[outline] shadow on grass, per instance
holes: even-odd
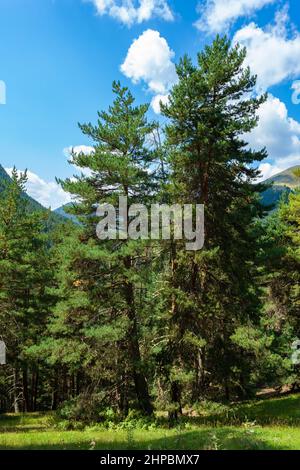
[[[12,414],[8,414],[0,415],[0,432],[3,433],[24,432],[35,431],[40,431],[48,429],[50,424],[53,419],[51,414],[36,412],[37,413]]]
[[[96,450],[199,450],[203,449],[212,450],[284,450],[300,448],[300,395],[292,395],[287,397],[269,400],[259,400],[220,408],[220,412],[210,412],[200,407],[198,416],[184,416],[176,429],[169,430],[166,418],[160,418],[157,428],[146,430],[141,428],[106,430],[100,427],[88,428],[84,431],[74,430],[67,431],[55,428],[55,418],[50,414],[39,413],[20,415],[13,414],[0,416],[0,450],[87,450],[92,448]],[[276,425],[289,425],[290,429],[279,429]],[[256,425],[269,426],[265,428],[256,427]]]
[[[158,438],[145,438],[135,441],[134,434],[128,441],[124,440],[109,442],[101,442],[101,437],[96,432],[93,441],[93,450],[288,450],[287,446],[275,445],[257,436],[248,434],[241,430],[228,428],[220,429],[210,429],[184,432],[173,436],[165,436]],[[89,439],[82,433],[81,438],[78,442],[75,438],[69,442],[64,442],[64,439],[58,443],[45,442],[45,443],[18,444],[11,446],[0,446],[0,450],[91,450],[91,439]]]
[[[198,416],[192,416],[184,417],[183,419],[195,425],[239,425],[248,422],[254,422],[259,425],[285,425],[300,426],[300,395],[289,395],[291,396],[261,400],[257,399],[252,401],[222,407],[219,412],[206,413],[204,409],[203,413],[200,406]]]

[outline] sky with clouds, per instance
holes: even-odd
[[[265,178],[300,162],[300,0],[38,0],[0,0],[0,83],[6,87],[6,105],[0,103],[0,162],[9,172],[14,164],[19,170],[28,169],[28,193],[45,206],[55,208],[69,201],[69,197],[57,184],[55,178],[71,176],[78,170],[68,163],[71,152],[92,152],[91,142],[79,132],[78,123],[96,122],[98,110],[107,108],[112,98],[111,83],[115,78],[130,87],[139,102],[150,102],[150,117],[163,120],[160,114],[160,102],[167,102],[169,90],[176,81],[175,63],[187,52],[194,60],[197,53],[218,34],[227,34],[234,44],[238,42],[247,47],[248,52],[246,61],[257,76],[257,93],[268,91],[269,98],[259,111],[260,124],[247,138],[253,148],[267,147],[269,157],[259,166]]]

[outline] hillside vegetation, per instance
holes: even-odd
[[[27,201],[27,210],[34,212],[35,211],[43,213],[48,215],[48,226],[53,228],[57,223],[61,223],[65,222],[64,214],[60,214],[55,212],[53,212],[46,208],[37,201],[30,196],[24,191],[21,196]],[[0,193],[2,189],[2,191],[11,180],[10,176],[8,174],[0,163]]]
[[[264,183],[271,186],[262,193],[262,203],[266,206],[274,205],[276,207],[281,200],[286,202],[290,193],[300,186],[300,178],[297,174],[296,170],[300,170],[300,166],[294,166],[277,174],[270,178],[264,181]]]

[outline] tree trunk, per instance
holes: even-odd
[[[56,369],[54,373],[55,374],[54,377],[52,389],[51,408],[52,412],[53,411],[57,409],[58,401],[58,372]]]
[[[178,418],[178,414],[182,414],[181,399],[181,392],[180,387],[177,381],[173,381],[172,383],[171,381],[171,402],[173,407],[172,411],[169,412],[169,421],[170,425],[174,425],[177,422]]]
[[[117,375],[119,379],[117,388],[116,393],[116,400],[118,404],[118,408],[121,415],[126,416],[128,415],[129,408],[128,397],[128,369],[126,361],[127,350],[123,340],[117,343],[117,354],[116,365]]]
[[[13,372],[13,398],[14,402],[13,404],[15,413],[19,413],[20,412],[19,403],[19,377],[17,368],[15,368]]]
[[[169,413],[169,424],[172,426],[178,419],[178,412],[181,412],[181,394],[180,387],[177,381],[171,381],[170,392],[170,397],[171,401],[172,409]],[[176,288],[177,284],[176,273],[178,265],[177,258],[176,242],[172,238],[171,247],[171,264],[172,282],[172,286]],[[174,325],[179,326],[179,337],[181,340],[182,334],[182,327],[181,323],[178,318],[178,308],[176,296],[173,292],[171,302],[171,312],[172,316],[171,318]],[[176,345],[173,349],[176,351],[174,356],[172,359],[173,365],[180,354]]]
[[[134,302],[134,292],[132,283],[127,282],[125,286],[125,291],[128,308],[128,317],[131,323],[128,338],[129,353],[135,388],[136,393],[140,409],[146,414],[149,415],[153,413],[153,409],[150,398],[146,379],[143,371],[138,338],[137,320]],[[126,269],[130,269],[132,266],[131,259],[127,258],[125,262]]]
[[[38,386],[38,377],[39,379],[38,369],[34,371],[33,370],[32,376],[31,395],[31,409],[32,411],[36,411],[37,404]]]
[[[194,381],[193,382],[192,400],[194,402],[198,401],[202,393],[203,396],[204,382],[204,373],[203,358],[203,354],[200,349],[197,352],[195,359],[195,372],[196,376]]]
[[[23,398],[23,412],[26,412],[31,411],[30,401],[29,399],[28,380],[28,371],[26,367],[22,370],[22,384],[23,394],[22,392]]]

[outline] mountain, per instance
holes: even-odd
[[[294,172],[296,169],[300,169],[300,165],[292,167],[273,176],[263,182],[267,184],[272,184],[272,186],[265,191],[262,195],[262,201],[263,205],[267,206],[272,205],[276,205],[283,198],[288,198],[289,193],[293,191],[296,187],[300,186],[300,177],[295,176]],[[54,212],[57,216],[71,220],[76,223],[78,223],[76,217],[72,215],[67,213],[67,209],[73,203],[68,203],[56,209]]]
[[[48,210],[47,209],[34,199],[31,197],[26,193],[24,193],[23,196],[28,202],[28,203],[30,210],[35,211],[40,211],[44,212]],[[51,228],[55,224],[65,222],[66,218],[58,213],[55,212],[51,212],[49,218],[47,225]],[[10,177],[0,163],[0,192],[2,188],[3,189],[5,182],[10,180]]]
[[[72,206],[73,204],[74,203],[70,202],[54,210],[54,213],[61,217],[68,219],[74,222],[74,223],[78,223],[77,217],[73,215],[68,213],[67,211],[68,207]]]
[[[300,165],[297,165],[292,167],[277,174],[273,176],[266,180],[266,182],[270,182],[275,184],[277,186],[282,186],[287,187],[291,189],[295,189],[295,188],[300,186],[300,177],[295,175],[296,170],[300,171]]]
[[[46,210],[42,205],[28,195],[29,194],[24,193],[24,197],[27,201],[28,200],[30,208],[31,208],[34,210]],[[10,177],[4,168],[0,164],[0,192],[4,187],[5,181],[9,181],[10,179]]]
[[[5,170],[1,165],[0,163],[0,191],[1,189],[1,185],[3,188],[3,181],[8,181],[10,178],[6,171]]]
[[[273,205],[277,205],[280,200],[285,199],[287,200],[288,196],[296,187],[300,187],[300,177],[294,174],[295,170],[300,170],[300,166],[295,166],[281,172],[271,177],[263,182],[267,184],[272,184],[272,186],[265,191],[262,195],[262,202],[264,206]]]

